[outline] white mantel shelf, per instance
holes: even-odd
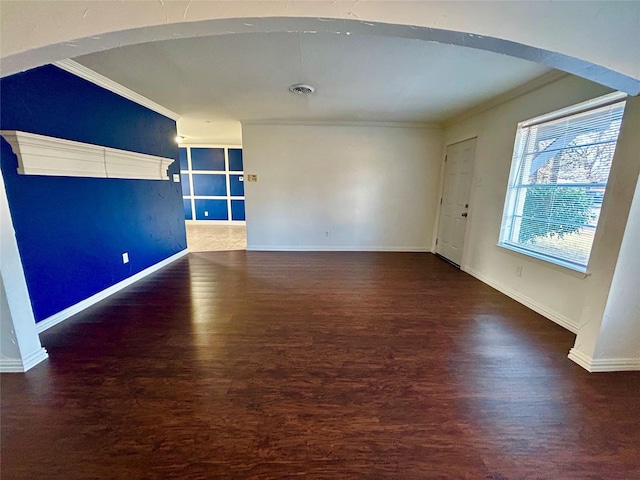
[[[3,131],[0,134],[8,141],[18,158],[18,174],[28,175],[131,179],[156,180],[169,180],[167,169],[174,159],[160,157],[101,146],[19,131]]]

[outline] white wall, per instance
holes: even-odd
[[[196,119],[188,117],[182,117],[177,120],[177,134],[184,137],[184,143],[195,146],[208,144],[223,145],[231,145],[238,146],[242,145],[241,123],[238,121],[209,121],[201,119]]]
[[[243,124],[243,151],[245,175],[258,174],[258,183],[245,182],[248,249],[337,250],[386,250],[431,251],[442,158],[441,129],[400,126],[352,125],[309,125]]]
[[[594,356],[595,361],[610,360],[619,361],[624,359],[630,368],[640,369],[640,257],[639,251],[640,239],[640,183],[638,183],[631,209],[611,287],[611,292],[608,299]]]
[[[622,131],[619,140],[619,151],[615,158],[598,231],[589,266],[590,276],[586,279],[582,274],[513,252],[497,246],[517,124],[521,121],[596,97],[610,92],[603,87],[579,78],[569,76],[467,119],[451,123],[444,133],[448,144],[478,135],[474,186],[472,190],[467,241],[462,265],[463,269],[573,331],[579,331],[592,318],[601,319],[610,284],[631,198],[628,185],[635,187],[639,161],[630,147],[636,137],[631,128]],[[515,274],[516,268],[522,266],[521,278]]]

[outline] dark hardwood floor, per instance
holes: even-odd
[[[191,254],[41,335],[51,358],[28,373],[1,376],[1,479],[75,479],[346,478],[441,479],[640,479],[640,373],[590,374],[566,358],[575,336],[430,254],[390,253],[263,253],[239,251]]]

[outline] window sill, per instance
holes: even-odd
[[[497,246],[510,252],[512,252],[528,257],[526,259],[542,266],[549,267],[560,272],[570,275],[577,278],[583,279],[589,276],[590,272],[586,269],[569,263],[560,261],[523,249],[511,245],[498,243]]]

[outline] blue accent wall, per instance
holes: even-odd
[[[232,220],[239,221],[245,221],[245,200],[231,200]]]
[[[179,154],[180,168],[186,170],[188,169],[188,164],[187,149],[185,148],[179,148]]]
[[[36,321],[40,321],[101,291],[185,249],[186,242],[181,185],[170,181],[35,176],[16,174],[17,158],[6,141],[2,138],[0,161],[14,226]],[[169,169],[169,177],[180,172],[175,121],[53,66],[46,66],[0,79],[0,127],[5,130],[17,130],[176,159]],[[122,264],[122,252],[129,252],[130,263]]]
[[[228,149],[229,169],[231,171],[243,171],[243,162],[242,149],[234,149],[230,148]]]
[[[198,170],[225,171],[225,165],[224,148],[201,148],[191,147],[191,162],[193,170]]]
[[[226,196],[227,194],[226,176],[223,174],[193,174],[193,188],[195,196]]]
[[[227,200],[208,199],[195,199],[195,206],[196,220],[228,220]]]
[[[229,175],[230,185],[230,196],[244,196],[244,181],[240,179],[244,177],[243,175]]]
[[[185,220],[193,220],[191,201],[190,199],[183,199],[183,206],[184,210]]]

